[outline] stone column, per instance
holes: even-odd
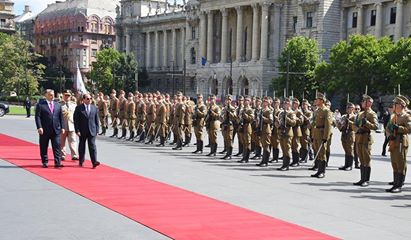
[[[154,68],[158,69],[159,67],[159,36],[158,31],[155,31],[154,34]]]
[[[258,45],[259,38],[258,36],[260,32],[259,31],[259,21],[258,23],[259,17],[258,19],[259,12],[259,8],[258,4],[255,3],[252,5],[253,9],[253,28],[252,35],[253,33],[252,40],[252,58],[251,60],[255,62],[256,61],[258,60],[258,54],[259,50]]]
[[[403,35],[403,0],[397,0],[395,1],[396,5],[396,19],[394,35],[394,41],[398,41]]]
[[[206,15],[204,11],[200,12],[200,34],[199,38],[200,42],[200,58],[206,58],[207,51],[206,48],[207,31],[206,24]]]
[[[237,6],[236,8],[237,16],[237,23],[236,49],[236,62],[242,62],[243,56],[243,51],[242,53],[243,47],[243,10],[241,6]]]
[[[207,34],[207,62],[209,63],[213,63],[214,56],[213,55],[214,50],[213,41],[213,34],[214,30],[213,25],[213,12],[210,10],[207,15],[208,15]]]
[[[182,70],[183,68],[185,56],[185,28],[183,27],[182,26],[180,31],[181,33],[181,58],[179,62],[179,67],[180,65]]]
[[[281,37],[281,14],[282,4],[276,4],[275,2],[274,7],[274,17],[273,21],[274,25],[274,41],[272,41],[273,45],[274,55],[275,60],[276,58],[277,60],[280,55]]]
[[[222,14],[222,27],[221,52],[221,63],[226,63],[227,61],[227,47],[228,41],[227,43],[228,27],[228,12],[226,8],[225,8],[221,10]]]
[[[176,53],[177,53],[176,50],[176,43],[177,45],[176,36],[176,30],[174,29],[172,29],[172,40],[171,49],[172,47],[171,54],[171,60],[175,66],[176,62],[176,58],[177,56]]]
[[[119,28],[117,31],[116,29],[115,47],[117,51],[122,51],[120,50],[121,44],[120,44],[121,42],[121,37],[119,33]]]
[[[357,34],[363,34],[363,6],[361,5],[357,5],[357,7],[356,7],[358,15],[357,16]]]
[[[145,51],[146,56],[146,60],[145,64],[146,68],[151,68],[151,45],[150,32],[147,32],[146,35],[146,53]]]
[[[269,19],[268,13],[270,4],[266,2],[265,1],[262,5],[261,25],[261,44],[260,61],[264,61],[267,60],[268,56],[268,17]]]
[[[382,3],[380,2],[375,4],[376,8],[376,19],[375,34],[376,38],[380,38],[382,35],[383,18]]]
[[[129,32],[127,30],[126,32],[126,52],[127,54],[130,53],[130,49],[131,37]]]
[[[167,30],[163,30],[163,61],[162,65],[163,69],[166,69],[168,65],[168,56],[167,51],[168,47],[167,38]]]
[[[347,23],[346,18],[347,20],[346,14],[346,10],[343,6],[340,12],[340,40],[345,40],[347,35],[346,32],[347,34],[346,28],[347,30]]]

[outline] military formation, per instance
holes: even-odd
[[[174,150],[178,151],[191,144],[194,133],[196,149],[192,154],[203,154],[205,148],[211,149],[205,156],[214,157],[221,153],[221,159],[229,160],[238,156],[238,163],[248,164],[250,160],[257,160],[256,166],[265,167],[282,162],[276,170],[288,171],[310,161],[314,161],[310,170],[314,171],[311,177],[324,178],[329,161],[333,128],[337,128],[341,133],[341,141],[345,154],[344,165],[338,168],[343,171],[350,171],[354,168],[360,169],[360,180],[352,184],[366,188],[369,184],[371,173],[371,150],[373,143],[372,132],[378,129],[377,115],[372,109],[373,99],[365,94],[362,99],[361,106],[348,102],[346,106],[346,112],[343,116],[332,113],[330,101],[321,93],[317,93],[312,106],[307,99],[288,98],[284,97],[281,102],[280,98],[240,96],[235,99],[229,94],[220,105],[215,95],[210,95],[206,100],[202,94],[197,95],[196,102],[179,92],[172,96],[158,92],[152,93],[128,93],[112,90],[109,97],[101,93],[96,96],[95,103],[98,107],[102,131],[99,135],[106,135],[110,116],[113,133],[110,137],[148,144],[158,141],[157,147],[165,147],[167,143]],[[401,192],[406,173],[406,158],[408,150],[408,136],[411,132],[411,116],[408,109],[409,99],[399,94],[393,101],[393,111],[386,128],[393,171],[393,182],[388,183],[393,186],[385,191],[395,193]],[[224,140],[223,150],[217,153],[217,138],[220,133]],[[238,151],[234,154],[234,141],[237,137]]]

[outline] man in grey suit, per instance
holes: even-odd
[[[99,130],[99,122],[98,111],[97,107],[93,104],[91,104],[92,98],[90,94],[84,94],[82,98],[83,103],[77,106],[74,113],[74,121],[75,131],[79,138],[79,166],[83,167],[84,160],[85,156],[85,145],[87,140],[90,157],[92,162],[93,168],[96,168],[100,164],[97,160],[97,151],[95,141],[97,135]]]
[[[63,93],[63,100],[60,102],[63,114],[63,128],[65,129],[65,133],[61,135],[61,146],[62,160],[66,160],[66,154],[65,147],[67,142],[70,149],[71,155],[71,160],[78,160],[78,156],[76,148],[77,148],[77,139],[75,131],[74,122],[74,113],[76,106],[77,106],[75,102],[71,101],[71,97],[72,95],[70,90],[65,90]]]

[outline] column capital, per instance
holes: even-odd
[[[239,15],[243,13],[243,9],[242,6],[236,6],[235,8],[238,15],[239,13]]]
[[[213,13],[214,15],[213,10],[207,9],[209,10],[205,10],[206,14],[209,15],[213,15]]]
[[[394,3],[397,4],[403,4],[404,2],[404,0],[395,0]]]
[[[165,33],[167,32],[167,29],[163,29],[162,32]]]
[[[354,7],[357,9],[362,9],[363,7],[363,5],[362,4],[358,4]]]
[[[252,3],[251,5],[254,11],[255,10],[257,9],[258,11],[259,4],[257,3]]]
[[[382,3],[380,2],[378,2],[373,5],[376,7],[378,7],[382,6]]]
[[[270,2],[263,1],[265,2],[261,2],[260,4],[262,8],[262,10],[267,10],[268,12],[268,8],[273,4]]]
[[[227,8],[222,8],[221,11],[222,16],[224,17],[228,17],[228,12]]]

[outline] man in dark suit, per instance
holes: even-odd
[[[94,169],[100,164],[97,160],[97,152],[95,142],[95,140],[99,130],[99,125],[98,110],[95,105],[91,104],[92,98],[90,94],[84,94],[82,98],[83,102],[82,104],[77,106],[74,113],[74,117],[75,133],[80,137],[79,146],[79,166],[82,167],[84,162],[85,154],[85,145],[87,140],[91,161]]]
[[[36,107],[35,120],[37,128],[40,138],[39,137],[40,147],[40,151],[42,163],[43,168],[47,168],[48,160],[48,155],[47,153],[49,141],[51,140],[55,164],[55,168],[60,168],[64,166],[61,163],[61,152],[60,145],[61,133],[65,134],[64,133],[63,122],[63,117],[60,103],[54,101],[54,90],[48,89],[45,93],[45,99],[39,102]]]

